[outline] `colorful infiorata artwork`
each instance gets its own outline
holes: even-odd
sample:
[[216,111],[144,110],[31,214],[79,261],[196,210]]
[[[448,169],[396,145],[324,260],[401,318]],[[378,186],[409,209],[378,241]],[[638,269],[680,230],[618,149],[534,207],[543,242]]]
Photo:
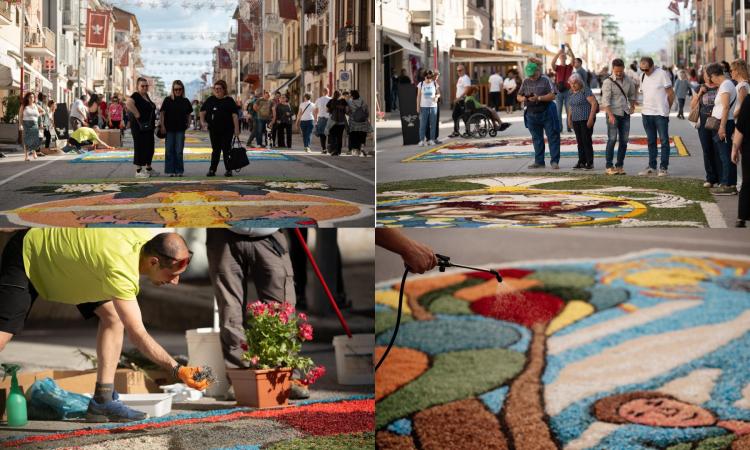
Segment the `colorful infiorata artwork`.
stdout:
[[[376,440],[378,449],[425,448],[479,449],[588,449],[677,450],[702,448],[739,450],[750,448],[750,258],[745,256],[654,250],[605,259],[541,261],[488,266],[499,270],[505,280],[500,286],[490,274],[467,271],[452,271],[436,275],[415,276],[406,281],[403,318],[394,348],[376,374]],[[395,323],[400,279],[376,285],[376,358],[380,357],[391,338]]]

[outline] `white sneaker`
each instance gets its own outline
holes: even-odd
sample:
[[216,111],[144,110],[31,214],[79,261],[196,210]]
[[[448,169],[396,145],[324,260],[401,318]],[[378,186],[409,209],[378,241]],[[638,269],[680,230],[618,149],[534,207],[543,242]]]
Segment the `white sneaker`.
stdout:
[[707,188],[711,188],[714,187],[714,184],[707,181],[703,183],[703,187]]
[[656,174],[656,170],[651,168],[648,168],[638,173],[639,176],[652,176]]
[[152,169],[153,170],[145,170],[147,177],[158,177],[160,174],[161,173],[157,171]]
[[425,140],[421,141],[420,142],[418,145],[421,147],[423,147],[427,145],[427,141]]
[[310,153],[313,151],[309,148],[311,147],[305,147],[305,151],[306,153]]
[[139,172],[136,172],[135,177],[138,178],[149,178],[149,176],[144,169]]
[[658,177],[664,177],[668,176],[668,171],[665,169],[660,169],[658,172]]
[[356,150],[353,150],[351,154],[354,156],[358,156],[360,155],[360,151],[355,149]]
[[431,140],[427,142],[427,145],[430,146],[437,144],[433,141]]

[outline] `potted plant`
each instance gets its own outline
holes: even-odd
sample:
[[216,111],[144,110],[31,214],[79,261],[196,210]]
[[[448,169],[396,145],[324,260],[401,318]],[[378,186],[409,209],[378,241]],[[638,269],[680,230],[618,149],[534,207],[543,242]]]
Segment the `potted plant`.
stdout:
[[2,100],[3,111],[2,122],[0,125],[0,142],[11,143],[17,143],[19,138],[18,117],[20,106],[20,96],[12,94]]
[[288,303],[271,302],[267,303],[257,301],[248,306],[247,326],[245,331],[247,343],[243,345],[243,358],[251,364],[249,369],[228,369],[227,373],[231,379],[238,405],[264,408],[286,405],[290,393],[292,372],[297,371],[300,375],[300,382],[306,385],[311,384],[326,372],[323,366],[315,366],[311,358],[300,356],[302,342],[312,340],[313,328],[308,322],[305,314],[296,312],[294,306]]

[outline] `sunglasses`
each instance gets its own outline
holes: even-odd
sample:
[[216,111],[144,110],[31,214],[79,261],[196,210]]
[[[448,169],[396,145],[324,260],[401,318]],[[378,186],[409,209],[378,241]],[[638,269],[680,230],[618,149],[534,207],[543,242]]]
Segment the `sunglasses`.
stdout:
[[180,87],[176,87],[172,89],[175,91],[183,91],[184,89]]
[[166,259],[169,259],[173,261],[172,266],[177,270],[181,270],[188,266],[193,256],[193,252],[189,250],[189,257],[182,259],[177,259],[171,256],[158,252],[156,254]]

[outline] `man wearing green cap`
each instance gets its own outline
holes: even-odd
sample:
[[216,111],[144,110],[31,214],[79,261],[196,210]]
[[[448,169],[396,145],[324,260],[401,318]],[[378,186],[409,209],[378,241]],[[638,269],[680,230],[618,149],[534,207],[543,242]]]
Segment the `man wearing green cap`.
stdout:
[[545,168],[544,152],[545,148],[545,132],[550,146],[550,160],[552,169],[559,169],[561,124],[558,118],[557,109],[555,105],[556,91],[555,86],[549,78],[541,74],[541,61],[535,58],[531,58],[525,67],[525,73],[527,78],[523,80],[517,98],[518,102],[523,102],[525,107],[524,116],[524,123],[531,133],[535,154],[535,162],[527,167],[531,169],[540,169]]

